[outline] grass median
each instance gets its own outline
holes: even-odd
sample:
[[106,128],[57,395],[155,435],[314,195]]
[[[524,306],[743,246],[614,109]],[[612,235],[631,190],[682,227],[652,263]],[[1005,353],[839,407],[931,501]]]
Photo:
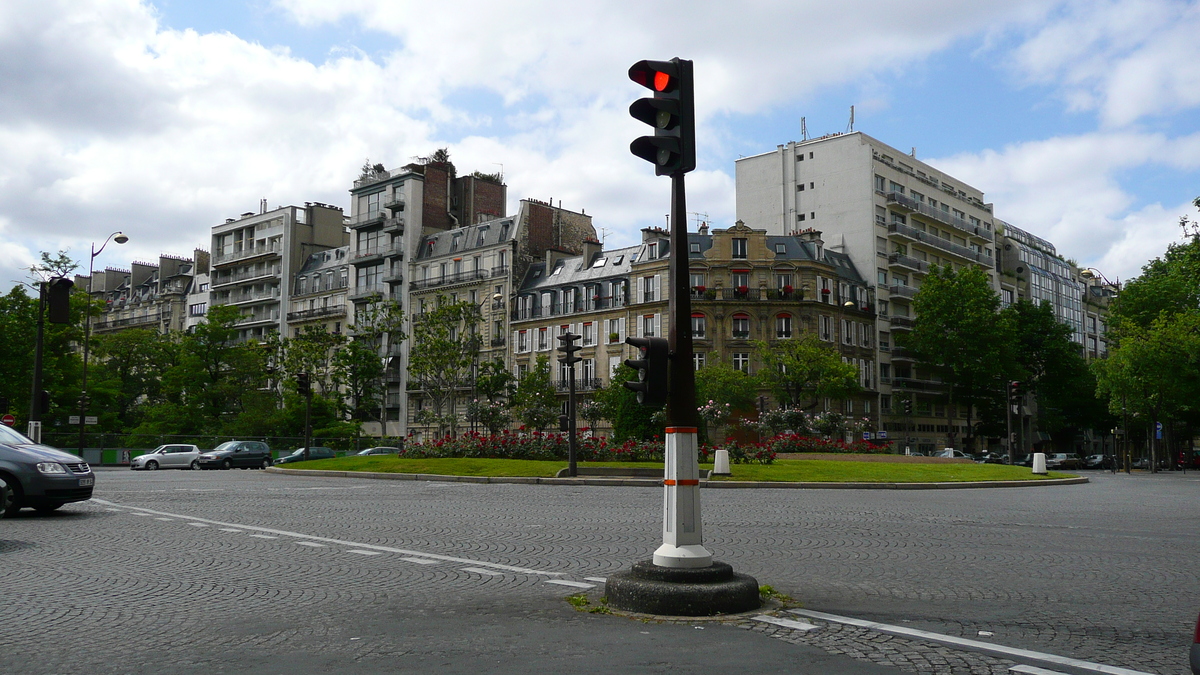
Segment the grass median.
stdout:
[[[1075,477],[1071,474],[1052,472],[1046,475],[1034,475],[1029,468],[989,464],[930,464],[859,461],[786,459],[768,465],[752,464],[733,464],[731,477],[713,477],[713,480],[784,482],[934,483],[950,482],[1037,480]],[[553,477],[568,464],[564,461],[549,461],[467,458],[412,459],[393,456],[368,456],[364,457],[346,457],[288,464],[280,468],[462,476],[518,477]],[[663,468],[662,462],[580,462],[579,467]],[[707,470],[713,467],[709,464],[701,466]]]

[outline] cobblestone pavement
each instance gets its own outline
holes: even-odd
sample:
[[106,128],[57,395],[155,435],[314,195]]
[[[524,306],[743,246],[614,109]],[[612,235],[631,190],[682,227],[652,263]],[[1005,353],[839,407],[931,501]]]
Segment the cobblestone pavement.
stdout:
[[[737,671],[839,673],[1007,673],[1014,661],[831,622],[805,632],[743,617],[721,622],[636,620],[572,610],[562,597],[582,591],[597,605],[606,575],[650,555],[660,542],[661,490],[646,488],[503,485],[295,477],[253,471],[140,473],[101,470],[94,499],[45,516],[30,511],[0,522],[0,672],[65,673],[206,672],[560,672],[598,663],[615,672]],[[1091,484],[1051,488],[907,491],[863,490],[703,490],[706,543],[718,558],[793,598],[798,607],[1155,673],[1187,673],[1186,656],[1200,601],[1197,579],[1200,474],[1089,475]],[[776,607],[769,614],[797,619]]]

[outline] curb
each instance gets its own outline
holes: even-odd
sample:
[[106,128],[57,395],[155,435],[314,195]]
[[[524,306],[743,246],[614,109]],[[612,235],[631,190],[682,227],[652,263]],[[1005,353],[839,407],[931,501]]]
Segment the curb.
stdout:
[[[662,487],[662,479],[622,478],[570,478],[451,476],[442,475],[293,469],[270,467],[265,472],[290,475],[341,478],[352,478],[488,484],[519,484],[648,487]],[[949,483],[873,483],[851,482],[840,483],[818,482],[769,482],[700,480],[700,487],[718,489],[879,489],[908,490],[1008,488],[1071,485],[1088,483],[1089,479],[1085,477],[1020,481],[980,481]]]

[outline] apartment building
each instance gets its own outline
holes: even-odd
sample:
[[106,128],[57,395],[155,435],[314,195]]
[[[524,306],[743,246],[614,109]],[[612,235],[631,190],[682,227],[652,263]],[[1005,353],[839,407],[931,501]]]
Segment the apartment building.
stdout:
[[[965,433],[966,409],[947,411],[943,405],[944,391],[937,377],[920,369],[911,355],[895,348],[896,334],[913,328],[912,301],[931,265],[974,266],[986,273],[993,288],[998,291],[995,219],[980,190],[858,131],[777,146],[776,151],[736,161],[738,217],[753,226],[779,235],[798,227],[820,227],[830,249],[847,254],[857,268],[869,271],[868,285],[875,299],[878,324],[876,347],[882,431],[905,437],[907,446],[924,451],[939,449]],[[901,415],[902,401],[912,406],[913,415]]]
[[[709,232],[707,225],[688,235],[691,315],[689,319],[694,341],[694,365],[698,370],[719,359],[751,375],[762,366],[753,344],[760,340],[769,344],[814,332],[841,353],[844,361],[856,365],[865,393],[845,401],[818,401],[818,408],[877,418],[874,369],[874,314],[866,282],[845,254],[827,250],[818,231],[808,230],[787,236],[769,236],[765,230],[754,230],[739,222],[731,228]],[[565,397],[569,372],[556,358],[557,336],[569,331],[582,336],[576,374],[577,391],[585,394],[608,385],[616,368],[635,351],[623,343],[626,337],[668,336],[670,233],[648,227],[639,246],[605,251],[592,249],[579,256],[558,256],[549,250],[545,262],[531,266],[519,288],[512,326],[514,372],[519,376],[530,370],[540,353],[551,357],[559,393]]]
[[348,319],[347,294],[349,290],[349,245],[317,252],[310,255],[300,268],[291,284],[287,318],[290,336],[297,336],[308,327],[319,327],[329,333],[342,334]]
[[312,253],[347,245],[347,237],[341,208],[318,203],[306,203],[304,207],[288,206],[267,210],[264,200],[258,213],[248,212],[212,228],[211,243],[212,257],[209,306],[228,305],[239,308],[242,317],[237,321],[238,340],[261,339],[272,333],[287,334],[287,304],[291,290],[288,286]]
[[86,276],[75,276],[76,288],[87,291],[90,287],[92,297],[104,301],[104,308],[100,314],[92,317],[92,331],[96,334],[112,333],[131,328],[150,328],[162,333],[185,330],[187,326],[187,306],[189,293],[193,291],[195,276],[207,272],[209,261],[207,252],[197,249],[193,258],[164,255],[155,263],[134,261],[129,269],[108,268],[95,274],[91,280]]

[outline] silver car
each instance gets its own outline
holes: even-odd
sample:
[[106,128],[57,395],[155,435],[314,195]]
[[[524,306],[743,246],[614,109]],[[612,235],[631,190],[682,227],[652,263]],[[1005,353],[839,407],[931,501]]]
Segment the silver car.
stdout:
[[130,470],[182,469],[199,470],[199,462],[198,458],[201,452],[197,445],[183,444],[165,444],[150,452],[131,459]]

